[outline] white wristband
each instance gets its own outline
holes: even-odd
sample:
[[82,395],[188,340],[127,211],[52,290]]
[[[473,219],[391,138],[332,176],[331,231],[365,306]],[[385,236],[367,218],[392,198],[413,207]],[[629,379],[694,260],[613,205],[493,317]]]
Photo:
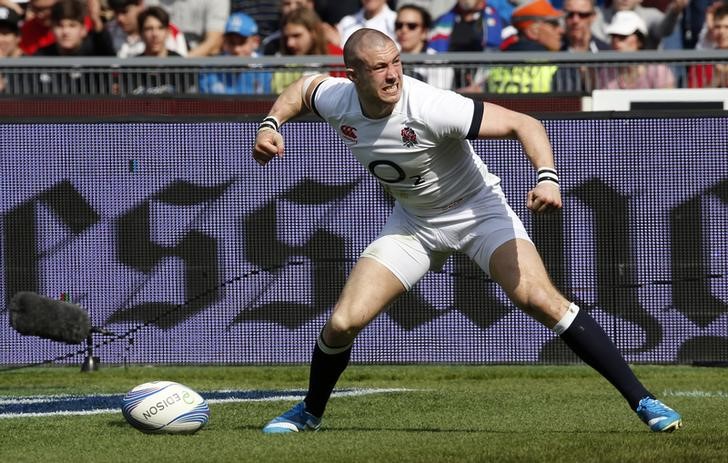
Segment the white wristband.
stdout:
[[280,123],[276,117],[269,115],[263,119],[259,126],[257,130],[258,131],[269,129],[278,132],[280,127]]
[[537,183],[540,183],[546,181],[554,183],[558,186],[559,184],[559,178],[557,173],[555,169],[544,167],[538,169],[537,178]]

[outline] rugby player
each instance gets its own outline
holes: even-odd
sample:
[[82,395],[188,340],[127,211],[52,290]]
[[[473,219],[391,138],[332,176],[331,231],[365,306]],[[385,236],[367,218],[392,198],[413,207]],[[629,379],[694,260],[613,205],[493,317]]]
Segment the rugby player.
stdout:
[[318,430],[332,390],[349,361],[352,344],[357,334],[398,297],[411,288],[431,268],[438,268],[451,253],[463,252],[504,289],[512,303],[555,332],[582,359],[610,381],[653,432],[673,431],[682,425],[681,416],[654,397],[635,376],[611,340],[589,314],[565,298],[550,281],[541,258],[521,222],[506,202],[498,177],[491,173],[467,140],[479,138],[516,138],[537,173],[535,186],[527,193],[527,208],[538,214],[562,208],[559,180],[550,143],[543,125],[532,117],[489,103],[470,99],[451,91],[441,90],[404,75],[398,47],[387,35],[372,29],[360,29],[347,40],[344,50],[346,77],[310,76],[299,79],[283,91],[258,129],[252,156],[261,166],[284,154],[284,141],[279,131],[280,125],[309,110],[331,124],[354,155],[396,200],[395,208],[379,236],[364,250],[354,267],[314,347],[306,399],[265,425],[264,433],[280,433]]

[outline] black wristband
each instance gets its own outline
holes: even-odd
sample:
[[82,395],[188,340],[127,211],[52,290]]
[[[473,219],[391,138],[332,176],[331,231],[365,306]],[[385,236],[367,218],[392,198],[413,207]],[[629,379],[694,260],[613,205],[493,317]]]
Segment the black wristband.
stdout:
[[537,179],[537,183],[540,183],[546,181],[552,182],[559,186],[559,178],[557,173],[555,169],[543,167],[538,169]]
[[277,119],[273,116],[266,116],[260,124],[257,130],[259,131],[263,129],[271,129],[277,132],[279,131],[280,125]]

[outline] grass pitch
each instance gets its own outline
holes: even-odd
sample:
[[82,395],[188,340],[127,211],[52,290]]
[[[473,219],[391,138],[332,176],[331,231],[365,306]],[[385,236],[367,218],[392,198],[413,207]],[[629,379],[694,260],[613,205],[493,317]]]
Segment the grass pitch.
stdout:
[[[683,415],[685,427],[671,434],[651,434],[612,387],[588,367],[578,366],[350,366],[339,383],[340,388],[407,388],[411,391],[331,399],[321,432],[267,436],[259,430],[268,420],[291,406],[292,401],[272,401],[211,404],[211,423],[195,435],[146,435],[126,424],[120,412],[94,415],[0,419],[0,461],[5,462],[323,462],[540,462],[705,462],[725,462],[728,454],[728,373],[725,369],[637,366],[635,372],[651,391]],[[178,381],[201,392],[224,389],[304,389],[307,382],[307,367],[108,367],[94,373],[80,373],[77,367],[40,368],[0,372],[0,394],[3,398],[47,394],[124,393],[141,382],[164,379]]]

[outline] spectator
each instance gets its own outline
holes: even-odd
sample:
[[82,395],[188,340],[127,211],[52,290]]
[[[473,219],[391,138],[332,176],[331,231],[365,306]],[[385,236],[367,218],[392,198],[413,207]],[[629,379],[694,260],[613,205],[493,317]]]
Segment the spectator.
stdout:
[[293,11],[285,17],[282,22],[282,31],[281,54],[286,55],[343,55],[342,49],[336,45],[329,43],[326,39],[322,22],[313,9],[300,8]]
[[51,27],[55,39],[53,43],[37,50],[36,56],[115,56],[110,37],[101,24],[100,30],[94,27],[91,31],[87,30],[86,23],[88,17],[86,4],[78,0],[60,0],[51,7],[50,13]]
[[[281,48],[281,38],[282,34],[280,28],[279,28],[266,36],[262,43],[263,55],[274,55],[280,52]],[[314,0],[280,0],[280,17],[281,19],[294,10],[303,7],[312,9],[314,6]]]
[[230,10],[230,0],[146,0],[147,6],[160,6],[165,9],[170,16],[171,22],[181,29],[186,39],[189,50],[187,56],[192,57],[199,57],[215,55],[219,53],[222,42],[222,36]]
[[[0,7],[0,58],[13,58],[22,56],[22,51],[19,47],[20,38],[19,35],[19,24],[21,17],[14,9],[4,7]],[[12,94],[15,93],[15,79],[6,77],[5,75],[0,74],[0,93]]]
[[394,40],[396,40],[394,28],[394,24],[396,17],[396,13],[390,8],[385,0],[361,0],[362,8],[355,14],[344,16],[337,24],[337,28],[340,34],[340,46],[343,47],[347,40],[353,32],[362,28],[369,28],[381,31]]
[[19,25],[21,18],[19,14],[13,9],[4,7],[0,7],[0,58],[10,58],[22,56],[22,50],[19,46],[20,41],[19,30]]
[[[403,54],[418,54],[422,53],[435,54],[434,50],[427,48],[427,39],[432,20],[427,10],[417,5],[405,4],[398,9],[395,27],[396,40]],[[452,89],[454,72],[451,67],[413,67],[407,66],[404,73],[440,88],[447,89]]]
[[395,4],[398,8],[405,4],[419,6],[427,10],[432,18],[438,18],[450,10],[456,2],[456,0],[400,0]]
[[230,13],[242,12],[252,17],[258,26],[258,35],[263,40],[278,29],[282,17],[280,14],[280,3],[287,0],[230,0]]
[[681,14],[690,0],[673,0],[666,9],[664,13],[656,8],[641,6],[642,0],[613,0],[609,8],[597,8],[597,15],[592,26],[592,31],[597,38],[604,41],[610,40],[607,28],[613,21],[614,15],[620,11],[631,11],[640,16],[646,25],[648,31],[645,35],[644,49],[659,49],[663,38],[673,34]]
[[[335,25],[339,23],[343,17],[357,13],[361,7],[361,0],[315,0],[315,10],[324,23]],[[392,2],[388,2],[391,9],[395,8]]]
[[[279,53],[281,49],[281,38],[282,34],[280,28],[267,36],[262,43],[263,55],[273,55]],[[281,19],[293,11],[299,8],[306,8],[314,10],[314,0],[281,0],[280,7]],[[322,21],[321,23],[328,42],[338,46],[340,39],[338,30],[330,24]]]
[[[498,50],[502,40],[503,24],[500,13],[493,6],[482,0],[458,0],[451,10],[437,19],[434,23],[430,32],[429,47],[437,52],[446,52],[469,51],[474,52]],[[463,92],[476,91],[482,91],[481,86],[485,77],[485,71],[481,69],[456,69],[454,86]]]
[[535,0],[524,4],[514,10],[511,20],[518,33],[518,39],[505,49],[505,51],[559,51],[562,46],[562,41],[564,34],[564,28],[562,24],[564,13],[554,8],[548,0]]
[[[281,54],[291,56],[316,55],[343,55],[343,50],[339,47],[328,42],[324,32],[322,22],[313,9],[299,8],[290,13],[283,19],[282,26],[283,39],[281,43]],[[273,74],[272,89],[273,93],[279,93],[285,88],[304,74],[299,71],[280,71]]]
[[21,25],[20,32],[20,46],[25,55],[33,55],[40,48],[50,45],[56,41],[51,29],[50,11],[57,0],[29,0],[25,19]]
[[[60,0],[51,7],[48,18],[54,39],[51,44],[38,49],[34,55],[38,56],[61,57],[94,56],[114,56],[114,52],[109,35],[103,28],[97,30],[93,27],[88,31],[89,18],[86,3],[76,0]],[[107,94],[110,90],[110,74],[86,69],[75,69],[70,71],[44,72],[38,75],[38,88],[34,89],[34,93],[49,94]]]
[[[660,64],[631,64],[626,66],[612,67],[605,67],[597,71],[597,88],[606,89],[634,89],[675,88],[675,78],[672,72],[666,65]],[[621,52],[634,52],[644,49],[644,45],[648,32],[647,24],[635,11],[623,10],[614,15],[612,23],[607,27],[607,31],[610,35],[612,49]]]
[[414,5],[407,4],[398,8],[395,23],[395,29],[396,41],[402,53],[408,53],[412,54],[425,53],[427,50],[427,39],[429,30],[432,24],[432,19],[428,12],[424,8]]
[[[700,64],[689,67],[688,86],[692,88],[701,88],[705,87],[718,88],[728,88],[728,64]],[[712,40],[715,44],[716,48],[728,51],[728,3],[724,3],[711,11],[710,33]]]
[[[119,59],[139,55],[144,51],[144,45],[139,32],[137,19],[140,12],[145,8],[143,0],[107,0],[115,18],[111,20],[105,26],[111,36],[113,45]],[[184,36],[174,24],[170,23],[166,49],[176,52],[181,56],[186,56],[188,51]]]
[[[504,50],[508,52],[525,51],[557,51],[561,50],[564,31],[562,24],[563,12],[554,8],[547,0],[533,0],[514,9],[511,21],[518,32],[517,38]],[[509,67],[496,67],[491,70],[488,77],[488,91],[494,93],[543,93],[552,91],[552,86],[558,67],[554,65],[516,65]]]
[[137,28],[144,46],[143,51],[135,56],[158,57],[178,57],[182,55],[167,48],[170,20],[169,16],[163,8],[151,6],[145,9],[140,12],[137,17]]
[[595,19],[596,14],[594,0],[564,0],[565,28],[564,41],[562,49],[575,52],[597,52],[601,50],[609,50],[610,47],[608,43],[593,36],[591,29]]
[[[564,4],[565,22],[565,30],[562,50],[573,52],[586,52],[595,53],[602,50],[610,50],[610,45],[592,35],[591,28],[596,14],[594,0],[565,0]],[[593,83],[595,78],[593,68],[582,66],[560,67],[552,90],[560,92],[570,92],[589,93],[594,87]]]
[[714,21],[715,11],[722,6],[728,4],[728,0],[716,0],[706,8],[704,19],[695,48],[698,49],[713,49],[717,48],[713,38],[712,32]]
[[[170,17],[166,10],[157,6],[151,6],[138,13],[137,26],[144,45],[144,51],[138,56],[153,58],[179,57],[179,54],[166,48],[169,31]],[[125,76],[124,87],[129,94],[136,95],[155,95],[181,93],[185,90],[179,87],[179,81],[173,72],[166,70],[155,70],[151,69],[144,72]]]
[[456,5],[448,12],[436,20],[431,31],[429,46],[438,52],[467,51],[477,51],[498,50],[501,44],[501,34],[503,30],[503,23],[500,13],[493,7],[482,0],[457,0]]
[[23,18],[25,14],[25,8],[28,0],[0,0],[0,8],[3,7],[14,11],[19,17]]
[[[700,38],[701,30],[706,18],[707,11],[714,0],[690,0],[683,10],[675,30],[671,36],[664,37],[662,43],[663,48],[668,49],[695,49]],[[668,5],[670,0],[662,0],[668,2],[662,7],[655,5],[648,6],[657,6],[661,11],[665,11]]]
[[[200,92],[208,94],[271,94],[271,72],[255,69],[250,71],[236,72],[217,72],[203,74],[200,78]],[[253,18],[241,12],[231,14],[227,22],[223,39],[223,55],[249,58],[258,56],[256,51],[260,43],[260,38],[258,34],[258,28]]]

